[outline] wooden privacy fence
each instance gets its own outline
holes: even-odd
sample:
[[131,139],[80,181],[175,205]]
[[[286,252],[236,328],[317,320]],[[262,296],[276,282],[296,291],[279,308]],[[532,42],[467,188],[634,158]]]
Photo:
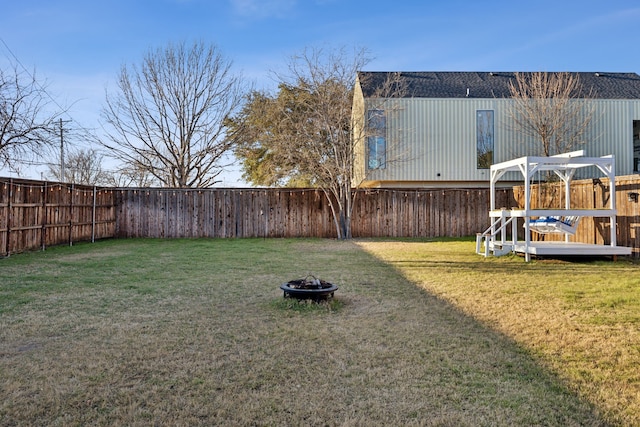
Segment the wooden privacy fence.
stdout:
[[244,189],[117,189],[116,194],[117,214],[116,237],[144,237],[159,238],[204,237],[236,238],[251,237],[331,237],[336,234],[332,230],[330,209],[322,192],[316,190]]
[[[353,237],[458,237],[474,235],[479,231],[484,231],[490,224],[488,214],[490,203],[490,193],[488,189],[450,189],[428,190],[397,190],[376,189],[372,190],[358,190],[353,211]],[[513,192],[509,189],[496,191],[497,203],[506,204],[513,203]]]
[[95,187],[36,181],[0,178],[0,256],[6,256],[10,254],[60,244],[71,244],[78,241],[87,241],[114,236],[115,227],[114,190]]
[[[323,192],[315,189],[117,189],[116,194],[117,215],[116,237],[223,237],[336,237],[336,232],[330,206]],[[373,189],[369,190],[357,190],[352,220],[352,233],[354,237],[428,237],[472,235],[488,226],[489,189],[463,190],[452,189],[438,190],[397,190]],[[514,203],[511,189],[498,192],[499,202],[508,205]]]
[[[0,256],[54,245],[114,237],[153,237],[157,238],[200,237],[240,238],[245,237],[311,237],[334,238],[336,234],[330,207],[323,193],[316,189],[147,189],[105,188],[4,178],[0,178]],[[489,224],[489,189],[446,189],[434,190],[369,189],[357,190],[352,221],[353,237],[454,237],[472,235],[485,230]],[[640,256],[640,202],[631,195],[640,193],[640,178],[635,176],[617,178],[617,244],[633,248],[634,257]],[[610,193],[607,179],[574,181],[571,187],[572,206],[585,209],[605,207]],[[608,225],[603,218],[582,218],[574,240],[590,243],[608,243]],[[555,184],[532,185],[532,206],[537,207],[563,207],[563,188]],[[523,191],[521,187],[496,191],[496,205],[507,207],[522,205]]]
[[[616,202],[617,212],[616,239],[619,246],[632,247],[633,257],[640,257],[640,200],[638,195],[640,191],[640,176],[628,176],[616,177]],[[571,207],[577,209],[604,209],[608,208],[611,195],[608,178],[590,179],[571,181],[570,196]],[[564,184],[558,182],[537,184],[531,186],[531,209],[563,209],[565,205]],[[609,218],[583,217],[578,224],[576,234],[572,237],[572,241],[596,244],[610,244]],[[513,206],[524,207],[524,187],[514,187],[514,197],[517,203]],[[533,238],[549,240],[563,240],[563,235],[537,235],[533,233]]]

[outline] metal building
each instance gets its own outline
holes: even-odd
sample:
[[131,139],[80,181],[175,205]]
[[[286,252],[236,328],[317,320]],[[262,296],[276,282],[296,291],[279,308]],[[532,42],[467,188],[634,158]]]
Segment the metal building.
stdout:
[[[640,75],[633,73],[524,73],[502,72],[358,72],[354,94],[353,115],[355,165],[354,170],[354,183],[364,187],[424,188],[463,187],[489,187],[491,165],[524,156],[543,155],[539,138],[526,133],[514,121],[515,101],[509,86],[517,83],[516,76],[529,76],[534,74],[563,75],[578,79],[582,88],[582,93],[569,101],[579,105],[582,117],[590,117],[580,140],[549,155],[579,149],[591,156],[615,155],[617,175],[637,174],[640,164]],[[590,177],[591,170],[583,170],[577,178]],[[520,178],[514,175],[514,183]]]

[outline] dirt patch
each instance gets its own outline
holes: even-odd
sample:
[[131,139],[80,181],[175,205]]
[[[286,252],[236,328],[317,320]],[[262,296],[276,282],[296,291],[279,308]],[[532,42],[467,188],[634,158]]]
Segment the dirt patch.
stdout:
[[73,261],[88,261],[106,259],[111,259],[121,257],[125,257],[131,255],[131,252],[124,250],[120,251],[116,251],[111,248],[107,250],[97,250],[89,252],[59,255],[55,259],[64,262]]

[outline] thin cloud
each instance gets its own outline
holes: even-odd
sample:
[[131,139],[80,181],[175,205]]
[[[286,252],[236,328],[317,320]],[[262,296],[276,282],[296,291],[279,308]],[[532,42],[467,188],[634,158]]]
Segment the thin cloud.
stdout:
[[231,0],[231,2],[234,12],[241,17],[259,20],[273,17],[280,18],[285,17],[294,7],[296,3],[296,0]]
[[584,35],[590,35],[597,31],[606,31],[612,27],[620,25],[628,25],[640,17],[640,7],[633,9],[621,10],[612,13],[593,17],[573,24],[539,37],[524,45],[521,50],[524,50],[543,45],[548,45],[563,40]]

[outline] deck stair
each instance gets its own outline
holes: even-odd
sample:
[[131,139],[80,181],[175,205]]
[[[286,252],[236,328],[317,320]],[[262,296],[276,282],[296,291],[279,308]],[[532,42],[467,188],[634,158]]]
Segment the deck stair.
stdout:
[[513,246],[512,242],[506,240],[507,225],[513,222],[514,217],[510,217],[506,219],[503,217],[499,217],[494,220],[489,228],[482,233],[477,233],[476,238],[476,253],[485,257],[492,256],[501,256],[513,252]]

